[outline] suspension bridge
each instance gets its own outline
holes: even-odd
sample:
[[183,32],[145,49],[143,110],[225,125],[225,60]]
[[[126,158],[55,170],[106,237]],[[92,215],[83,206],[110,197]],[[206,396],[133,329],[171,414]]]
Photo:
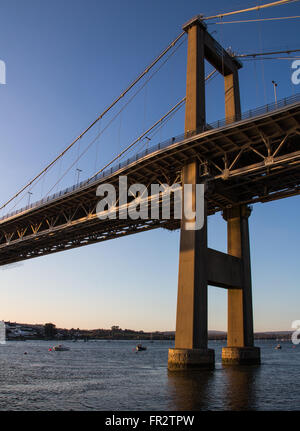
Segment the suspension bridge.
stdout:
[[[90,178],[43,198],[24,207],[7,213],[0,218],[0,265],[5,265],[36,257],[158,228],[180,229],[180,248],[178,294],[175,348],[170,350],[168,364],[170,371],[214,366],[214,351],[207,348],[207,290],[208,284],[228,289],[228,346],[222,350],[223,363],[255,364],[260,362],[260,353],[253,343],[253,324],[250,253],[248,219],[253,204],[294,196],[300,194],[300,93],[246,112],[241,112],[238,72],[242,65],[237,56],[223,48],[208,31],[203,16],[197,16],[183,26],[183,31],[141,75],[102,114],[51,163],[2,207],[18,198],[93,127],[99,119],[133,88],[176,44],[186,34],[188,39],[186,96],[135,141]],[[185,217],[181,220],[175,219],[151,218],[150,210],[148,219],[99,219],[96,210],[99,199],[96,193],[98,186],[105,183],[115,186],[118,196],[119,176],[127,176],[128,186],[138,183],[146,184],[151,198],[150,186],[154,183],[167,184],[206,184],[204,227],[199,231],[188,231],[184,229]],[[205,85],[210,76],[204,77],[204,61],[209,62],[224,79],[225,93],[225,119],[210,123],[206,123],[205,100]],[[185,129],[184,133],[147,148],[124,160],[125,154],[185,103]],[[207,248],[207,216],[221,211],[228,227],[228,254]],[[190,197],[194,207],[195,197],[194,191]]]

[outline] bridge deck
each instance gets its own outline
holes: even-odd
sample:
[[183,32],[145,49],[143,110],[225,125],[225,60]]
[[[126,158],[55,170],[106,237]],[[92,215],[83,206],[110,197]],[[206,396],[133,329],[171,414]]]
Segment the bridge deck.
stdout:
[[242,117],[242,120],[228,124],[221,122],[214,124],[214,128],[196,133],[189,137],[178,137],[157,146],[100,175],[92,181],[80,183],[78,189],[74,186],[47,199],[33,204],[28,207],[7,215],[0,220],[0,265],[89,244],[159,227],[172,229],[180,227],[178,220],[98,220],[95,211],[97,202],[96,189],[99,184],[108,182],[118,187],[118,179],[120,175],[128,175],[128,185],[135,183],[149,184],[159,182],[171,184],[180,181],[180,173],[183,166],[189,161],[198,158],[200,162],[202,177],[209,184],[207,196],[209,215],[228,207],[244,203],[263,202],[299,194],[300,188],[300,95],[280,102],[275,106],[267,106]]

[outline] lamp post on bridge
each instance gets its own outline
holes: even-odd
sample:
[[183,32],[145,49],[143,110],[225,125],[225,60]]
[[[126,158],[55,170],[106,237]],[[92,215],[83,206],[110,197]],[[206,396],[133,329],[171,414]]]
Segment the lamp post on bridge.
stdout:
[[31,196],[33,193],[29,191],[28,192],[28,205],[29,207],[30,203]]
[[148,149],[148,147],[151,140],[152,139],[147,136],[145,136],[146,141],[147,139],[146,146],[146,152]]
[[77,187],[79,183],[79,179],[80,173],[83,171],[81,169],[77,168],[76,167],[77,175]]
[[276,89],[278,85],[273,79],[272,82],[274,89],[274,93],[275,103],[277,106],[277,93]]

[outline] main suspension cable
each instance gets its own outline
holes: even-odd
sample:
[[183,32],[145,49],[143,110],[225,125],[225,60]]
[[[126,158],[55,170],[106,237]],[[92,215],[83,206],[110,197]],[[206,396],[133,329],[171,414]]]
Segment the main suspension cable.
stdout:
[[[171,114],[176,110],[185,102],[186,98],[185,96],[183,99],[182,99],[162,117],[147,130],[141,135],[132,143],[116,156],[100,170],[97,172],[91,177],[87,180],[89,181],[96,177],[99,174],[105,169],[111,165],[112,163],[118,159],[125,153],[146,136],[156,127]],[[205,77],[205,81],[210,80],[216,72],[216,68]]]
[[138,142],[146,136],[152,130],[159,124],[167,117],[178,107],[184,102],[185,102],[186,97],[182,99],[172,108],[162,117],[156,122],[148,129],[134,141],[127,147],[116,156],[108,163],[101,169],[88,179],[88,181],[92,180],[95,177],[108,167],[115,161],[119,158],[132,147]]
[[259,5],[254,7],[249,8],[230,12],[218,14],[213,16],[205,17],[206,16],[200,18],[203,20],[207,20],[219,18],[226,16],[243,13],[245,12],[256,11],[266,8],[276,6],[278,6],[298,1],[300,0],[281,0],[276,2],[268,3],[263,5]]
[[162,68],[176,52],[183,44],[184,40],[165,58],[165,59],[153,72],[134,93],[111,119],[96,135],[88,145],[82,152],[78,157],[69,167],[58,180],[51,188],[46,195],[47,196],[55,187],[68,173],[71,169],[77,162],[89,149],[110,126],[132,101],[150,81]]
[[300,52],[300,49],[296,49],[292,50],[275,51],[260,53],[258,53],[244,54],[234,55],[234,57],[242,58],[249,57],[254,57],[268,55],[283,54],[287,54],[296,52]]
[[52,166],[70,149],[73,147],[75,143],[83,137],[90,129],[112,109],[132,88],[152,69],[169,50],[175,46],[175,44],[186,34],[184,31],[178,36],[169,44],[167,48],[163,50],[141,74],[127,87],[125,91],[112,102],[97,118],[97,119],[90,124],[71,144],[67,146],[63,152],[62,152],[50,163],[38,174],[31,180],[22,188],[11,198],[0,207],[0,210],[5,207],[25,190]]
[[211,23],[210,23],[211,25],[215,24],[218,25],[225,24],[244,23],[258,22],[265,21],[281,20],[292,19],[300,18],[300,16],[289,16],[287,17],[275,17],[265,18],[246,20],[242,20],[226,21]]
[[290,60],[288,61],[300,59],[300,56],[292,56],[290,57],[266,57],[254,58],[246,58],[242,61],[255,61],[263,59],[264,60]]

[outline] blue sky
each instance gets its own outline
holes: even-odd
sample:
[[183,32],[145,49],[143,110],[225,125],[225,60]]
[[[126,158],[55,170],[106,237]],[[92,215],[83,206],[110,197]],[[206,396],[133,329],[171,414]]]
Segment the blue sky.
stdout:
[[[113,0],[109,2],[98,0],[56,0],[49,2],[42,0],[0,0],[0,59],[6,62],[8,84],[0,86],[1,203],[10,197],[68,144],[118,96],[127,86],[181,31],[182,24],[198,13],[208,15],[253,6],[264,2],[239,0],[203,2],[188,0]],[[175,330],[179,233],[158,230],[27,261],[16,268],[0,271],[1,288],[0,319],[43,323],[50,321],[61,327],[97,328],[119,325],[123,328],[151,330]],[[290,329],[292,320],[300,319],[299,310],[299,197],[255,206],[250,219],[255,330]],[[32,200],[38,200],[50,190],[56,191],[76,181],[76,167],[82,169],[81,180],[95,172],[166,112],[185,95],[186,45],[185,41],[175,53],[77,164],[73,166],[57,187],[53,186],[75,158],[89,143],[94,135],[106,126],[116,111],[111,114],[32,190]],[[239,53],[248,53],[299,48],[299,20],[290,20],[237,24],[209,25],[209,29],[221,44]],[[300,92],[300,87],[291,83],[291,60],[273,61],[245,61],[240,73],[242,111],[274,101],[272,80],[278,82],[278,99]],[[209,287],[209,329],[226,330],[226,290]],[[221,77],[216,77],[207,86],[207,120],[213,121],[224,117],[223,84]],[[229,20],[300,15],[300,2],[241,15]],[[209,242],[211,247],[226,251],[226,226],[220,214],[209,218]],[[185,127],[183,110],[154,138],[153,143],[181,133]],[[17,206],[27,205],[28,197],[26,193]]]

